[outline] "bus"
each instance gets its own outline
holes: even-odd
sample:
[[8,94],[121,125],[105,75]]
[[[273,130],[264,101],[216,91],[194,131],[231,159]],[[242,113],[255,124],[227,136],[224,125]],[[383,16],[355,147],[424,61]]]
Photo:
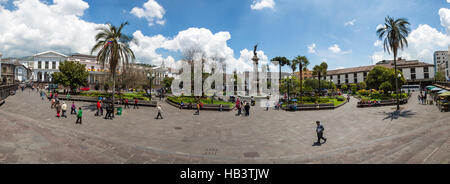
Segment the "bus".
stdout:
[[411,92],[420,91],[421,88],[420,85],[404,85],[401,87],[401,91],[405,93]]

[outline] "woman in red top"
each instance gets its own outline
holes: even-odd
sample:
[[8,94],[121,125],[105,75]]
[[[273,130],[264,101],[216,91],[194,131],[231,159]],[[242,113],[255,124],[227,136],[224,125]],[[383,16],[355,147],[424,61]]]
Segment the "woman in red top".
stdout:
[[138,109],[139,109],[138,104],[137,106],[138,102],[138,100],[139,99],[135,98],[135,101],[133,109],[137,108]]

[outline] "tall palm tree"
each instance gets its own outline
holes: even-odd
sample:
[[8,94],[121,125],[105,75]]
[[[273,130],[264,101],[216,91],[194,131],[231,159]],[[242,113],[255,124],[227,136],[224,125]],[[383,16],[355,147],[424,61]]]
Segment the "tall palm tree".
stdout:
[[308,65],[309,65],[309,61],[307,57],[305,56],[298,56],[294,59],[299,65],[299,71],[300,87],[300,103],[302,103],[302,95],[303,89],[302,90],[303,71],[305,71],[306,70]]
[[285,57],[274,57],[276,58],[272,58],[271,61],[273,62],[277,61],[275,62],[278,62],[279,68],[279,85],[281,85],[281,67],[287,65],[289,65],[290,61]]
[[97,56],[97,61],[101,63],[102,66],[109,65],[109,71],[113,79],[113,86],[112,99],[113,103],[112,105],[114,110],[115,95],[116,87],[116,77],[117,67],[122,64],[122,69],[125,70],[130,62],[134,62],[135,58],[134,52],[130,48],[129,43],[134,41],[137,45],[137,40],[122,33],[122,28],[129,24],[126,22],[117,27],[108,23],[106,27],[101,27],[97,29],[99,31],[95,37],[96,43],[91,50],[91,54],[98,51]]
[[376,33],[380,40],[384,40],[384,51],[390,53],[392,52],[394,56],[395,81],[397,101],[397,111],[400,110],[399,93],[398,86],[397,67],[396,58],[397,60],[398,49],[402,50],[406,47],[408,47],[408,43],[407,38],[410,32],[409,23],[407,19],[403,18],[395,19],[391,17],[387,16],[385,19],[385,23],[383,27],[379,28]]
[[322,77],[320,76],[326,76],[327,72],[328,66],[326,62],[323,62],[319,65],[315,65],[313,69],[313,75],[317,76],[318,78],[319,86],[318,85],[319,92],[321,88],[320,87],[321,86],[320,83]]

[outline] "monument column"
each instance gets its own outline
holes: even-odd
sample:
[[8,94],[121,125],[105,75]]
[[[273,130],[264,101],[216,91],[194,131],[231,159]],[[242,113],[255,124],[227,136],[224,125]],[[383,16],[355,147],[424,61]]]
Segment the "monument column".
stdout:
[[256,76],[256,85],[253,86],[256,86],[256,92],[257,96],[260,96],[259,79],[258,64],[259,59],[256,54],[255,54],[253,58],[252,59],[254,63],[253,64],[253,68],[254,76]]

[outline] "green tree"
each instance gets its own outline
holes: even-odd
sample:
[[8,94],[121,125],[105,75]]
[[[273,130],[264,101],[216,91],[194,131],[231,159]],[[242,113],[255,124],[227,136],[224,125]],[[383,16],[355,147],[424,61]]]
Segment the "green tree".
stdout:
[[345,91],[349,88],[348,87],[346,84],[342,84],[341,87],[342,90]]
[[358,90],[357,84],[352,83],[351,85],[350,83],[350,88],[352,92],[352,94],[356,94],[357,88]]
[[296,61],[294,62],[299,64],[299,70],[300,88],[300,103],[302,103],[303,87],[303,71],[307,70],[307,66],[309,65],[309,61],[307,57],[305,56],[298,56],[293,60]]
[[170,90],[171,88],[172,83],[174,79],[173,77],[165,77],[162,82],[165,88],[166,88]]
[[382,83],[379,87],[379,89],[384,91],[385,95],[386,94],[390,91],[391,91],[393,87],[392,88],[392,84],[388,81],[386,81]]
[[441,71],[437,71],[435,75],[435,81],[445,81],[446,79],[445,74]]
[[[135,42],[136,45],[138,41],[122,33],[122,29],[129,24],[126,22],[117,27],[108,23],[105,27],[101,27],[97,29],[99,31],[95,37],[96,42],[91,51],[91,55],[98,50],[97,57],[97,61],[103,65],[101,66],[109,65],[109,71],[112,77],[113,84],[112,85],[113,89],[112,96],[113,103],[115,100],[114,96],[116,89],[116,78],[117,66],[121,64],[124,71],[127,67],[130,62],[134,62],[135,56],[129,45],[131,42]],[[114,109],[114,103],[113,104]]]
[[[392,84],[395,84],[396,80],[399,84],[399,85],[403,85],[406,81],[400,71],[395,72],[395,70],[390,68],[387,68],[383,66],[376,66],[371,70],[367,76],[366,82],[369,88],[374,89],[379,89],[379,87],[383,82],[388,81]],[[396,74],[397,73],[401,74],[399,78]]]
[[84,86],[88,85],[87,84],[87,79],[89,75],[89,74],[86,70],[85,65],[75,61],[67,61],[60,63],[59,68],[59,72],[54,73],[53,72],[52,77],[56,83],[64,86],[65,87],[70,87],[72,93],[74,92],[76,88]]
[[328,66],[326,62],[323,62],[319,65],[315,65],[313,69],[313,75],[317,76],[318,78],[318,89],[320,92],[321,84],[320,86],[321,79],[322,77],[320,76],[326,76],[327,72]]
[[281,86],[281,67],[286,66],[284,65],[289,65],[290,61],[285,57],[279,57],[281,56],[273,58],[270,60],[273,62],[278,62],[279,70],[279,83]]
[[366,83],[365,82],[362,82],[358,83],[358,88],[361,89],[366,89],[367,87]]
[[[407,38],[410,32],[410,28],[409,27],[410,23],[404,18],[395,19],[388,16],[385,19],[385,25],[378,29],[376,33],[380,40],[384,40],[383,44],[385,52],[387,51],[390,54],[392,51],[394,58],[394,66],[395,76],[397,75],[397,65],[396,60],[399,49],[403,50],[404,48],[408,46],[408,42],[406,38]],[[399,86],[398,82],[397,77],[395,77],[395,87],[397,96],[397,110],[401,109],[400,108],[399,93]]]

